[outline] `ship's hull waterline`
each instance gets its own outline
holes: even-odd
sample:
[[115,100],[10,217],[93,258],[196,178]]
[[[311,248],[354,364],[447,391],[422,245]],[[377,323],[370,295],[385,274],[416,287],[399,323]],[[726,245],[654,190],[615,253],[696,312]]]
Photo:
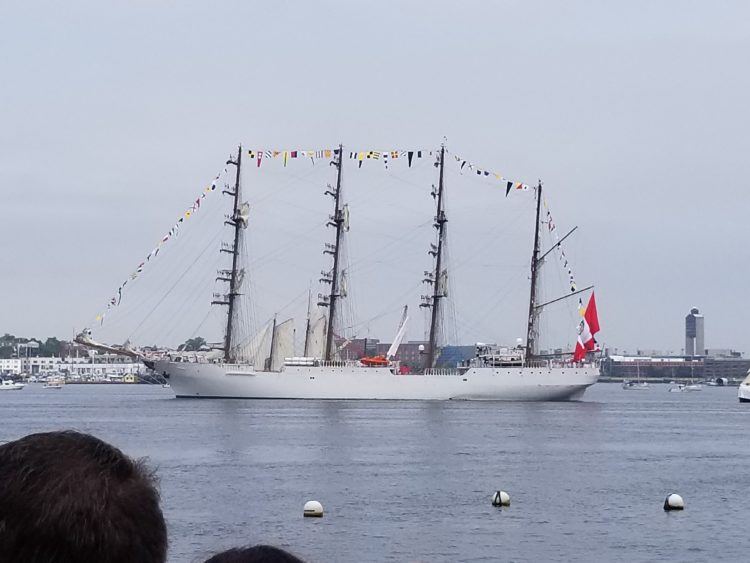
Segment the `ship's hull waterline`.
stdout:
[[368,400],[484,400],[507,401],[559,401],[580,399],[587,388],[595,383],[599,376],[599,368],[593,366],[561,368],[473,368],[459,375],[454,373],[396,375],[389,368],[287,366],[280,372],[262,372],[243,365],[157,361],[155,367],[156,373],[166,376],[177,398],[309,399]]

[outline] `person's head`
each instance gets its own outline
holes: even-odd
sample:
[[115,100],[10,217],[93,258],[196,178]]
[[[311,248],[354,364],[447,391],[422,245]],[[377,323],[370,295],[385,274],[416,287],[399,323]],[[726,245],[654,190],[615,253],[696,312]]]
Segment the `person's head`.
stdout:
[[69,431],[31,434],[0,446],[0,562],[59,563],[119,562],[161,563],[166,560],[167,532],[152,474],[142,464],[129,458],[118,449],[90,435]]
[[219,553],[204,562],[206,563],[304,563],[301,559],[279,548],[267,545],[257,545],[251,547],[235,548]]

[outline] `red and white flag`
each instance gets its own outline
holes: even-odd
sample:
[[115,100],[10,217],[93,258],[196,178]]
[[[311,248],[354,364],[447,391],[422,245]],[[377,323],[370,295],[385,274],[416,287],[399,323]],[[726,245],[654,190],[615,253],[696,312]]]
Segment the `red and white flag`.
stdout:
[[583,314],[578,329],[578,337],[573,357],[573,362],[581,362],[585,357],[587,352],[595,350],[596,346],[596,342],[594,336],[600,329],[594,294],[593,291],[588,304]]

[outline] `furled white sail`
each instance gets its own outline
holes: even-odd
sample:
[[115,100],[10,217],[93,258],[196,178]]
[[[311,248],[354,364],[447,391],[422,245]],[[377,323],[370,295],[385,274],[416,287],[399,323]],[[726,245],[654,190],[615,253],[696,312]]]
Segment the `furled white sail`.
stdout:
[[438,290],[441,295],[446,296],[448,295],[448,272],[445,268],[441,273],[439,277],[439,283]]
[[401,320],[398,329],[397,333],[392,343],[387,352],[386,358],[392,359],[396,354],[401,343],[405,335],[406,331],[407,324],[409,319],[408,314],[408,306],[405,306],[403,312]]
[[244,345],[240,349],[240,357],[244,360],[253,365],[257,369],[263,369],[264,363],[270,352],[272,322],[269,322]]
[[75,337],[75,342],[89,348],[107,353],[112,353],[138,359],[142,356],[137,352],[129,349],[129,342],[127,342],[121,347],[115,347],[100,343],[93,340],[91,330],[89,329],[85,329]]
[[244,229],[246,229],[248,225],[250,212],[250,207],[249,203],[245,202],[238,207],[235,217],[235,221]]
[[238,292],[242,287],[245,277],[245,270],[246,269],[242,268],[237,271],[237,275],[235,283],[235,292]]
[[350,228],[350,216],[348,204],[344,204],[343,209],[342,208],[344,221],[343,224],[344,231],[348,232]]
[[310,329],[306,341],[304,356],[314,358],[323,358],[325,350],[327,317],[322,311],[318,317],[311,319]]
[[348,274],[347,270],[342,270],[340,280],[339,295],[342,297],[346,297],[348,294]]
[[270,357],[270,371],[279,371],[284,363],[284,359],[290,357],[294,356],[294,326],[293,319],[289,319],[277,325],[274,330],[273,344]]

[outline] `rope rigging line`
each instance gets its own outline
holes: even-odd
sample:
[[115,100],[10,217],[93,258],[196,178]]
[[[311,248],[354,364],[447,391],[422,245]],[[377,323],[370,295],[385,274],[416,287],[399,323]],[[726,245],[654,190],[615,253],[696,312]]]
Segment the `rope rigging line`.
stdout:
[[[143,309],[157,296],[154,294],[149,294],[148,296],[130,306],[125,305],[123,310],[119,308],[115,309],[116,314],[110,318],[106,325],[105,330],[116,328],[123,325],[125,320],[130,318]],[[170,269],[178,272],[194,259],[193,255],[188,252],[183,255],[175,254],[170,255],[170,258],[179,262]],[[181,248],[189,247],[195,238],[200,236],[200,232],[194,229],[190,229],[180,237],[182,244]],[[195,224],[196,226],[205,223],[210,223],[209,219],[213,218],[221,212],[221,208],[218,206],[202,216]],[[157,266],[156,272],[159,271]]]
[[[490,306],[484,307],[484,314],[473,321],[474,324],[484,326],[484,328],[489,328],[483,323],[490,315],[495,313],[500,304],[508,298],[514,290],[512,285],[510,282],[506,282],[506,288],[505,292],[499,294]],[[516,280],[525,276],[526,272],[525,270],[515,273],[517,274],[510,279]]]
[[178,219],[158,243],[138,265],[134,271],[123,281],[110,299],[105,309],[95,316],[95,321],[103,324],[104,319],[110,309],[120,305],[122,297],[122,293],[128,283],[136,280],[151,261],[152,257],[155,260],[163,245],[179,233],[180,229],[184,224],[188,220],[200,210],[202,201],[206,198],[207,194],[214,192],[223,175],[227,174],[228,170],[226,166],[217,174],[209,186],[204,188],[195,200],[191,207],[182,213]]
[[208,310],[203,318],[198,325],[190,334],[190,338],[194,338],[198,336],[198,333],[202,327],[205,322],[212,313],[214,309],[208,309]]
[[524,213],[519,213],[514,217],[510,223],[502,223],[498,222],[496,227],[485,237],[486,242],[483,246],[479,246],[472,252],[467,255],[463,255],[461,260],[453,265],[453,272],[462,268],[472,259],[483,252],[489,247],[497,243],[500,233],[504,232],[506,227],[515,225],[524,217]]
[[413,234],[431,224],[433,220],[429,220],[415,227],[410,231],[403,235],[394,239],[370,253],[366,258],[361,258],[352,262],[349,271],[352,272],[363,272],[373,265],[373,258],[383,252],[389,249],[394,245],[405,240],[405,239],[410,238]]
[[[394,236],[386,231],[384,236],[392,239],[367,254],[360,253],[360,258],[350,261],[346,244],[342,243],[341,253],[348,279],[348,291],[344,306],[338,309],[337,316],[346,317],[347,323],[341,322],[342,330],[353,330],[369,324],[391,313],[390,307],[362,322],[354,322],[356,316],[356,293],[352,288],[350,274],[363,275],[380,268],[382,261],[376,261],[375,258],[387,256],[392,249],[405,241],[414,238],[414,234],[422,230],[433,221],[429,219],[399,236]],[[166,277],[170,283],[168,289],[162,294],[155,292],[135,304],[132,309],[126,309],[121,316],[113,316],[114,327],[120,327],[125,319],[129,320],[146,309],[147,313],[127,336],[128,341],[136,335],[144,335],[141,331],[157,310],[164,307],[176,288],[223,233],[223,225],[197,255],[175,256],[174,260],[180,267],[172,269]],[[293,239],[267,251],[260,256],[250,259],[244,238],[241,247],[247,258],[246,265],[249,271],[245,283],[250,291],[243,294],[238,310],[237,321],[245,330],[245,334],[249,334],[257,318],[258,306],[257,301],[247,296],[257,291],[257,280],[250,274],[251,270],[277,259],[293,247],[299,244],[299,240],[321,228],[322,220],[300,235],[289,232]],[[307,171],[301,174],[286,170],[286,151],[284,151],[285,166],[284,174],[272,167],[269,173],[286,179],[264,194],[261,190],[258,199],[246,198],[254,208],[289,192],[301,184],[319,185],[315,178],[318,174],[327,174],[329,167],[326,162],[325,166],[312,167]],[[185,298],[176,314],[153,326],[171,325],[165,333],[159,333],[163,339],[169,337],[182,327],[189,318],[194,306],[208,286],[216,286],[216,279],[188,284]],[[359,191],[347,189],[348,203],[354,206],[363,206],[384,196],[376,189],[385,185],[400,184],[419,189],[421,191],[426,189],[426,185],[412,181],[386,166],[386,177],[368,186],[368,190]],[[475,257],[483,254],[496,242],[496,238],[521,220],[524,214],[520,213],[510,222],[494,224],[484,242],[472,248],[469,253],[463,254],[455,263],[449,259],[449,248],[444,252],[451,277],[455,271],[463,271]],[[459,321],[456,311],[457,301],[453,282],[450,280],[451,294],[446,312],[452,322],[446,324],[446,319],[440,320],[440,330],[444,332],[451,326],[454,331],[453,338],[457,340]],[[425,157],[420,156],[412,161],[411,152],[409,156],[409,172],[424,172],[426,167],[433,165],[432,152],[424,151]],[[281,306],[277,312],[286,311],[297,305],[301,298],[308,293],[308,288]],[[196,223],[200,224],[205,219],[213,219],[220,207],[215,207],[202,214]],[[214,309],[210,308],[192,334],[200,330],[211,316]],[[184,224],[182,218],[169,233],[163,242],[177,235],[179,228]],[[392,301],[401,300],[404,295],[412,293],[421,286],[422,281],[416,281],[415,285]],[[380,216],[374,218],[363,216],[362,220],[377,224],[387,224]],[[200,202],[209,192],[205,190],[192,209],[192,216],[201,207]],[[291,208],[308,211],[308,208],[292,201],[284,203]],[[189,229],[184,237],[191,241],[191,235],[196,237],[194,229]],[[404,209],[417,213],[422,211],[405,204]],[[338,156],[342,167],[346,158],[344,152]],[[306,270],[305,266],[292,262],[290,266]],[[488,186],[487,173],[479,179]],[[149,254],[148,258],[156,257],[159,247]],[[242,169],[242,176],[246,178],[251,169]],[[467,170],[475,171],[474,165],[469,162]],[[417,251],[398,254],[401,259],[403,254],[410,256]],[[263,288],[263,292],[274,293],[270,288]],[[137,274],[141,271],[145,261],[138,267]],[[152,307],[148,309],[153,301],[153,297],[158,297]],[[457,173],[446,166],[449,174]],[[359,157],[359,169],[364,164]],[[184,219],[191,217],[189,209]],[[216,178],[214,184],[218,183],[221,173]],[[506,297],[502,296],[493,307]],[[173,272],[181,272],[175,278]],[[452,152],[450,161],[455,160]],[[131,284],[137,277],[131,277]],[[485,311],[485,318],[491,311]],[[464,173],[458,173],[462,178]],[[225,167],[223,174],[227,172]]]
[[139,324],[128,337],[128,341],[132,337],[134,333],[140,329],[141,327],[163,302],[166,298],[176,286],[192,268],[197,263],[199,258],[206,252],[211,245],[213,245],[222,233],[224,229],[221,229],[201,251],[196,258],[182,273],[170,288],[164,293],[162,297],[143,320]]
[[[284,311],[291,308],[291,307],[304,300],[302,299],[308,295],[308,289],[305,289],[304,291],[296,295],[290,300],[281,307],[274,310],[274,314],[269,315],[265,315],[266,322],[271,320],[276,314],[280,314]],[[282,294],[276,294],[280,296]],[[265,324],[264,322],[260,324]]]
[[[165,341],[173,334],[175,330],[184,326],[182,322],[192,310],[192,306],[196,304],[200,299],[205,297],[209,290],[217,284],[216,279],[211,279],[199,281],[193,287],[192,291],[188,292],[188,296],[182,304],[179,311],[176,316],[170,316],[166,323],[155,325],[154,329],[168,323],[169,328],[165,333],[161,334],[161,338]],[[222,262],[218,255],[215,261],[215,269],[218,269],[218,265]]]

